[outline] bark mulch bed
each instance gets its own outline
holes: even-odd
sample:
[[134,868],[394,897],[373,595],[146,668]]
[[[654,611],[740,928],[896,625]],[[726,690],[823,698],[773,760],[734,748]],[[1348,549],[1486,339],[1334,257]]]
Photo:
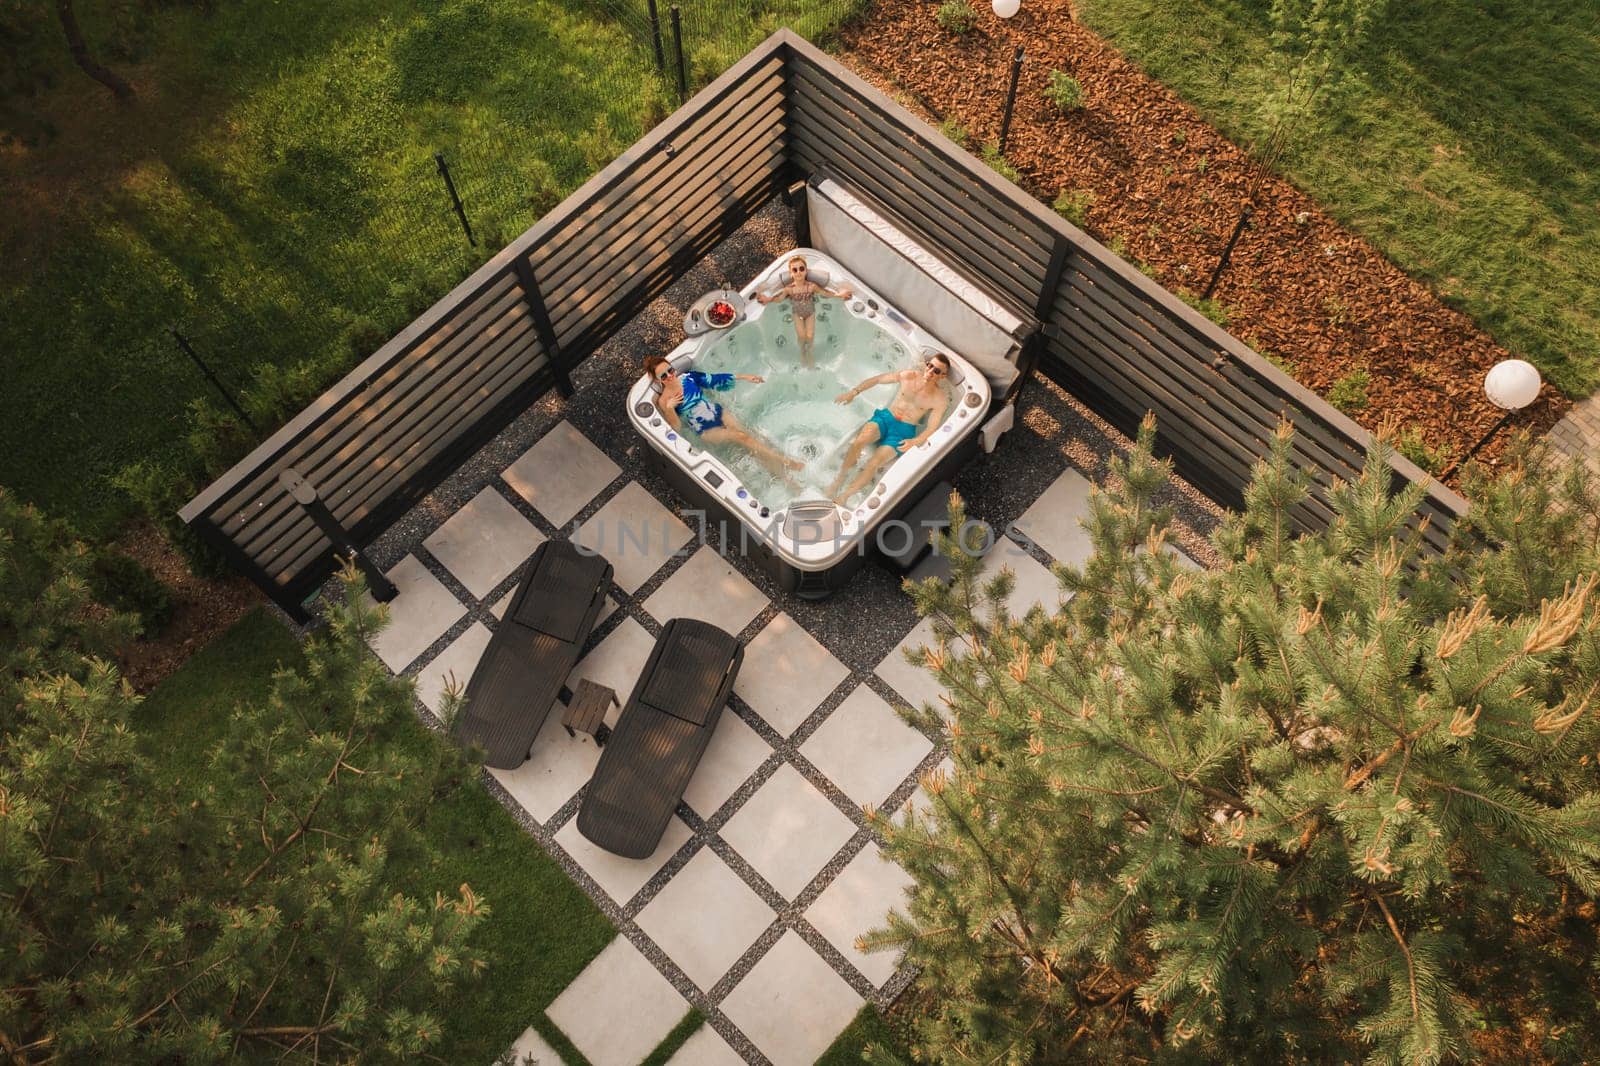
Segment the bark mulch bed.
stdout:
[[170,590],[174,608],[170,621],[160,632],[132,642],[119,651],[118,659],[125,677],[140,693],[147,693],[198,651],[240,619],[250,609],[265,601],[244,577],[209,579],[193,575],[186,561],[161,532],[145,522],[125,529],[112,547],[146,566]]
[[[1113,245],[1171,290],[1202,291],[1245,204],[1250,176],[1245,152],[1214,130],[1188,105],[1072,17],[1067,0],[1030,0],[1005,24],[978,2],[978,26],[962,36],[940,29],[926,0],[878,0],[866,17],[843,35],[844,60],[890,95],[968,132],[972,151],[997,139],[1013,50],[1021,44],[1026,52],[1005,158],[1020,171],[1022,186],[1049,203],[1064,189],[1093,193],[1084,227],[1098,240]],[[1465,315],[1445,306],[1427,286],[1407,276],[1362,238],[1345,229],[1289,182],[1270,177],[1213,299],[1227,310],[1226,328],[1324,396],[1339,380],[1366,372],[1366,405],[1344,407],[1357,422],[1374,429],[1386,421],[1420,436],[1436,472],[1461,455],[1503,414],[1482,395],[1483,374],[1509,355]],[[1517,417],[1518,425],[1544,433],[1571,404],[1548,383],[1535,405]],[[1052,69],[1074,76],[1084,89],[1085,107],[1065,115],[1043,95]],[[1501,432],[1478,456],[1492,462],[1511,435]]]

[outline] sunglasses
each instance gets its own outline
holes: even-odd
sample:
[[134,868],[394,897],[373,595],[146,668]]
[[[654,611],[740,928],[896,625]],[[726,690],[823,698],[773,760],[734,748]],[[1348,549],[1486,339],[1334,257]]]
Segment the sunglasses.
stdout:
[[933,360],[928,360],[925,364],[926,368],[931,371],[937,376],[943,376],[947,373],[947,369],[941,364]]
[[655,377],[655,380],[660,383],[664,383],[668,378],[677,374],[676,368],[668,367],[660,374]]

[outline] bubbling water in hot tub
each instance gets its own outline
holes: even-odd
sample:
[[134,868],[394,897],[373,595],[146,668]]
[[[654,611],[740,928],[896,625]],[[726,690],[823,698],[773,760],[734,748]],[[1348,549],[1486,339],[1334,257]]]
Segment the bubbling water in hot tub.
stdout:
[[894,386],[878,386],[845,405],[835,404],[835,398],[871,376],[912,366],[920,357],[892,335],[844,310],[838,301],[818,297],[812,368],[803,368],[789,304],[771,304],[757,319],[736,325],[698,357],[693,368],[708,373],[739,373],[763,376],[760,386],[741,381],[730,391],[712,395],[750,429],[770,441],[778,450],[805,465],[788,479],[777,478],[745,450],[726,444],[696,443],[721,459],[762,504],[775,511],[797,500],[824,500],[850,440],[878,406],[887,406],[894,393]]

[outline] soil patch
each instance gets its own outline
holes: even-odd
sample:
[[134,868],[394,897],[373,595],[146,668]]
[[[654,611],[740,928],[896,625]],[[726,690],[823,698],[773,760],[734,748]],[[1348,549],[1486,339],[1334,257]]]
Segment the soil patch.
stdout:
[[147,693],[204,646],[240,619],[246,612],[263,601],[259,592],[243,577],[211,579],[194,576],[183,557],[158,529],[144,522],[127,527],[111,547],[145,565],[170,590],[174,602],[171,621],[160,633],[133,642],[120,651],[118,658],[125,677],[140,693]]
[[[969,149],[997,140],[1013,52],[1019,44],[1026,51],[1005,158],[1020,172],[1020,185],[1049,203],[1066,190],[1085,206],[1083,228],[1142,267],[1169,290],[1191,295],[1203,289],[1247,200],[1248,157],[1189,106],[1072,17],[1066,0],[1031,0],[1006,23],[979,6],[978,26],[961,36],[939,28],[933,7],[919,0],[879,0],[864,20],[843,33],[843,58],[882,90],[969,137]],[[1320,394],[1337,396],[1341,409],[1369,429],[1391,421],[1406,437],[1406,452],[1436,472],[1467,451],[1503,414],[1482,395],[1483,376],[1494,363],[1512,356],[1465,315],[1445,305],[1429,287],[1410,277],[1287,181],[1273,178],[1267,184],[1214,294],[1213,314],[1225,317],[1227,329]],[[1548,383],[1536,403],[1516,419],[1520,426],[1544,433],[1571,404]],[[1063,113],[1044,95],[1053,69],[1074,77],[1083,88],[1083,109]],[[1502,431],[1478,455],[1492,463],[1511,435]]]

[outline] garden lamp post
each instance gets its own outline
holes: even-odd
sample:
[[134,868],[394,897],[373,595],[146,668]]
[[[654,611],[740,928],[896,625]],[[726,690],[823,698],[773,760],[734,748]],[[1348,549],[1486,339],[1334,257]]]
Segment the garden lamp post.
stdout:
[[[1005,103],[1001,128],[998,140],[998,151],[1002,156],[1005,151],[1024,53],[1023,47],[1019,45],[1015,50],[1011,66],[1009,83]],[[992,10],[997,17],[1003,20],[1008,20],[1020,10],[1021,0],[992,0]]]
[[1440,476],[1441,481],[1473,458],[1481,448],[1512,420],[1516,413],[1532,404],[1539,394],[1542,384],[1540,373],[1532,364],[1520,359],[1511,359],[1499,362],[1489,370],[1484,379],[1484,391],[1490,402],[1504,411],[1503,415],[1478,439],[1461,459],[1450,464]]

